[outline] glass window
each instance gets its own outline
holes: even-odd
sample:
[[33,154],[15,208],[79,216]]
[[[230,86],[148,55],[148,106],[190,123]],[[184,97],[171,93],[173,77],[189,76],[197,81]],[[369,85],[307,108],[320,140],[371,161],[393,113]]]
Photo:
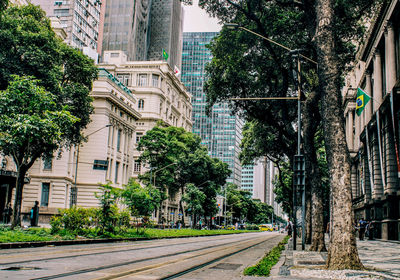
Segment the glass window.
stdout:
[[77,194],[78,192],[76,187],[71,187],[70,198],[70,207],[72,207],[76,205],[77,203]]
[[140,139],[142,138],[143,134],[142,132],[137,132],[136,135],[136,143],[139,143]]
[[140,162],[135,161],[134,166],[134,172],[138,172],[137,173],[141,171],[141,166]]
[[139,86],[147,86],[147,74],[139,74],[138,85]]
[[138,109],[144,109],[144,100],[143,99],[139,99],[138,104]]
[[155,87],[159,87],[159,75],[157,75],[153,74],[152,77],[152,86]]
[[42,187],[41,202],[41,206],[46,206],[47,208],[49,201],[49,195],[50,183],[42,183]]
[[52,159],[51,157],[47,157],[43,159],[43,169],[46,170],[51,170],[52,168]]

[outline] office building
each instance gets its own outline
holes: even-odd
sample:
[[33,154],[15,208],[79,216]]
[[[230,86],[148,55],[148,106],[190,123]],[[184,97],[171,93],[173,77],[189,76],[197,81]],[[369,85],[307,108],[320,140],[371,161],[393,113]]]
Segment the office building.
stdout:
[[193,96],[192,100],[193,112],[193,132],[201,137],[202,143],[207,146],[210,156],[220,159],[228,164],[232,173],[228,181],[240,186],[242,178],[241,171],[242,169],[239,158],[243,122],[237,115],[231,115],[231,111],[227,103],[223,103],[214,105],[211,111],[211,115],[207,117],[206,110],[206,95],[203,90],[205,79],[205,65],[212,60],[211,51],[205,46],[219,33],[211,32],[184,32],[183,37],[182,66],[182,82],[187,86],[188,90]]
[[45,0],[31,0],[31,4],[38,5],[46,12],[47,17],[55,17],[59,18],[61,26],[67,34],[67,37],[64,41],[68,44],[82,50],[87,55],[96,61],[98,58],[98,43],[100,20],[100,13],[102,2],[101,0],[57,0],[53,1]]
[[[147,55],[148,47],[150,42],[149,38],[150,34],[150,16],[151,0],[134,0],[130,1],[126,0],[108,0],[105,6],[105,13],[103,29],[102,50],[106,51],[115,50],[124,50],[129,61],[142,61],[147,60]],[[161,60],[160,56],[157,60]]]
[[[362,47],[358,55],[358,60],[353,70],[348,74],[345,85],[342,91],[344,103],[344,114],[346,121],[346,139],[351,158],[351,181],[353,204],[356,219],[363,219],[372,221],[374,226],[374,237],[387,240],[400,240],[400,214],[399,210],[400,190],[399,140],[400,102],[400,25],[398,20],[400,13],[400,2],[392,0],[387,2],[382,6],[374,23],[370,28],[367,39],[363,42]],[[357,88],[361,88],[372,98],[359,116],[356,112],[356,102]]]
[[163,56],[163,49],[168,55],[167,61],[172,68],[176,67],[181,68],[183,14],[183,10],[180,0],[109,0],[106,4],[105,12],[103,37],[102,46],[102,51],[116,51],[121,50],[126,53],[128,61],[157,61],[166,60]]

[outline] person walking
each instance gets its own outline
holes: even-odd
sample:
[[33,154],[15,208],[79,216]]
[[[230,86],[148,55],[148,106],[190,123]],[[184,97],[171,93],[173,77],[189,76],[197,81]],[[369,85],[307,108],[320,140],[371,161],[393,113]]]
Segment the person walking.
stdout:
[[11,206],[11,203],[8,203],[6,207],[4,208],[3,215],[3,223],[6,224],[10,223],[12,214],[13,214],[13,210]]
[[35,201],[35,205],[32,208],[30,212],[30,219],[31,225],[32,227],[37,226],[38,226],[39,209],[39,202],[37,201]]
[[359,221],[358,225],[359,231],[359,240],[364,240],[364,237],[366,225],[366,221],[365,221],[361,218]]

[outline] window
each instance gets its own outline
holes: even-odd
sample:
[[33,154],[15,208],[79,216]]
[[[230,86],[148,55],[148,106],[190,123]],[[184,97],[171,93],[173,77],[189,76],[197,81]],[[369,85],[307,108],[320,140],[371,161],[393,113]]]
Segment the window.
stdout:
[[51,170],[52,168],[52,159],[51,157],[47,157],[43,159],[43,170]]
[[41,202],[41,206],[46,206],[47,208],[49,201],[49,195],[50,183],[42,183],[42,187]]
[[118,73],[117,78],[120,82],[126,86],[129,86],[130,84],[130,74],[119,74]]
[[121,135],[122,131],[123,130],[119,129],[117,135],[117,151],[120,151],[121,141]]
[[144,109],[144,100],[143,99],[139,99],[138,104],[138,109]]
[[119,53],[112,53],[111,52],[110,57],[114,58],[119,57]]
[[159,87],[159,75],[157,75],[153,74],[152,77],[152,86],[155,87]]
[[141,166],[140,162],[135,161],[134,166],[134,172],[139,173],[141,170]]
[[137,132],[136,135],[136,143],[139,143],[140,139],[142,138],[143,134],[142,132]]
[[106,160],[94,160],[94,162],[93,169],[96,170],[107,170],[108,168],[108,161]]
[[78,192],[76,187],[71,187],[70,198],[70,208],[76,205],[77,203],[77,194]]
[[115,177],[114,182],[117,183],[118,183],[118,177],[120,162],[116,162],[115,169]]
[[147,86],[147,74],[139,74],[138,85],[139,86]]

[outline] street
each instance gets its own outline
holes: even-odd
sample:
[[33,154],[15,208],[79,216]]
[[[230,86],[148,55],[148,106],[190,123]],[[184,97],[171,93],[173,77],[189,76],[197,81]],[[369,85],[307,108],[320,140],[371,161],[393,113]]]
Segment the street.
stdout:
[[[210,279],[210,273],[214,274],[212,278],[222,278],[217,275],[224,275],[223,279],[229,279],[227,275],[238,276],[245,267],[253,264],[269,250],[281,241],[285,235],[269,232],[262,232],[219,236],[156,240],[107,244],[77,245],[54,247],[0,250],[0,279],[7,279],[156,279],[193,279],[192,274],[196,275],[196,279]],[[245,257],[238,257],[245,253]]]

